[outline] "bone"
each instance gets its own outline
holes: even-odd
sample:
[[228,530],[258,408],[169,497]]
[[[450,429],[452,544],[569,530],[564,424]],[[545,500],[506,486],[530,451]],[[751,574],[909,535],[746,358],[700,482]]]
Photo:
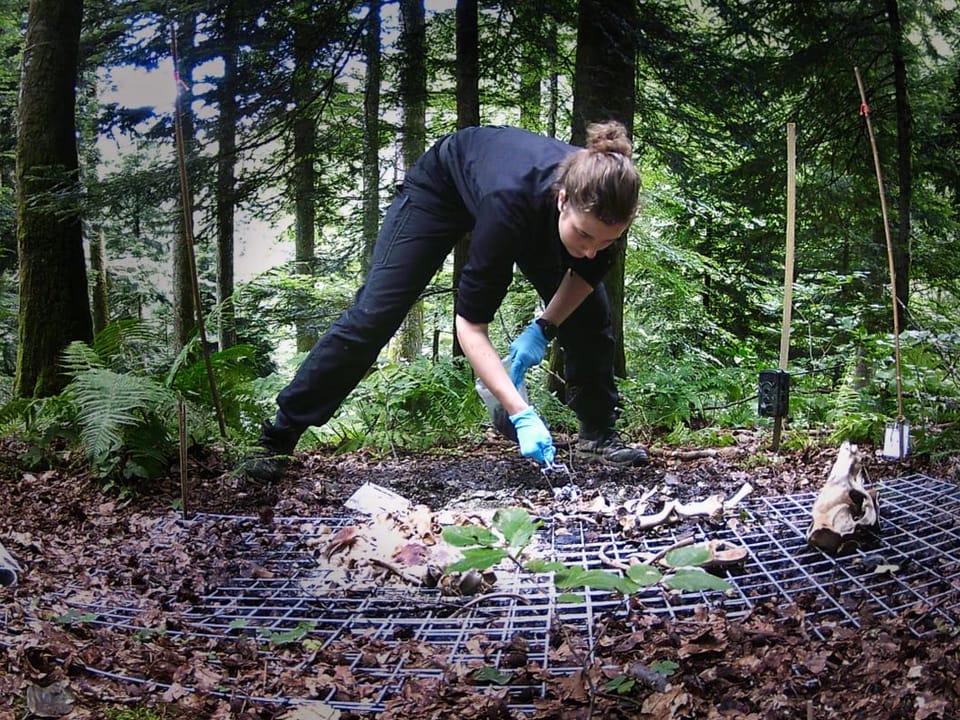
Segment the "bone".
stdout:
[[676,507],[676,501],[667,501],[659,513],[637,517],[637,528],[642,530],[652,528],[664,523],[674,511]]
[[879,522],[879,501],[875,490],[868,491],[864,488],[860,457],[857,446],[845,441],[841,446],[827,479],[812,508],[812,521],[807,533],[807,540],[810,545],[831,554],[839,552],[841,548],[855,543],[862,528],[875,528]]
[[748,495],[752,493],[753,489],[752,485],[748,481],[728,500],[724,501],[723,506],[725,510],[730,510],[736,508]]
[[675,508],[676,512],[682,517],[687,518],[701,516],[712,516],[721,512],[724,506],[722,496],[718,495],[712,495],[703,500],[684,504],[676,503]]

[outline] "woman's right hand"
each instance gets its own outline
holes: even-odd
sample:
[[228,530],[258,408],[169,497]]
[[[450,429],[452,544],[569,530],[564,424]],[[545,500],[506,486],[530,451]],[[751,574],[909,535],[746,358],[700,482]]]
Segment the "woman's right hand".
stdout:
[[551,434],[533,407],[529,406],[523,410],[509,417],[516,430],[521,453],[525,457],[530,457],[545,465],[553,465],[556,453]]

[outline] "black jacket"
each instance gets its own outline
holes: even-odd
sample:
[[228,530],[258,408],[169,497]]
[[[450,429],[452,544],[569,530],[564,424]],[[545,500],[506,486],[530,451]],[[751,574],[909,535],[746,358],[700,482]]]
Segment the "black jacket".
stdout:
[[429,187],[451,200],[450,207],[469,216],[472,226],[469,254],[458,287],[457,313],[472,322],[490,323],[510,286],[515,263],[519,267],[551,265],[556,268],[558,281],[568,267],[592,285],[599,283],[613,262],[616,245],[601,251],[592,259],[571,257],[562,245],[558,230],[559,211],[553,186],[559,162],[579,148],[554,139],[512,127],[483,126],[464,129],[443,138],[411,170],[422,189],[425,179]]

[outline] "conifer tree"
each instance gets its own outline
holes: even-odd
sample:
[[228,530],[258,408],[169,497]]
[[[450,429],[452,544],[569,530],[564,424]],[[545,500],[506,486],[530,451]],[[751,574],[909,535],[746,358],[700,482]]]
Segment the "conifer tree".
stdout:
[[92,341],[92,324],[82,237],[75,113],[78,60],[83,7],[81,0],[30,0],[20,84],[16,154],[17,199],[17,225],[20,313],[15,392],[21,398],[57,394],[67,381],[59,369],[60,354],[71,341]]

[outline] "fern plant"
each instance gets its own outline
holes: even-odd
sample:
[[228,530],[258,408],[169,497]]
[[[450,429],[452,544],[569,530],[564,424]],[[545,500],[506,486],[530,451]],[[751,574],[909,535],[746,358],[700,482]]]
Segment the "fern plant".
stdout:
[[[176,417],[176,393],[146,375],[119,372],[105,366],[105,359],[96,351],[97,343],[91,346],[75,341],[63,352],[62,365],[73,378],[64,391],[63,396],[75,406],[79,445],[93,472],[99,477],[107,481],[146,479],[158,475],[173,455],[173,440],[176,436],[167,419]],[[116,356],[105,350],[108,359]]]
[[[166,470],[175,457],[179,432],[177,407],[180,396],[185,399],[190,440],[203,445],[219,437],[204,363],[192,344],[171,367],[160,333],[148,323],[130,320],[111,324],[89,344],[74,341],[61,355],[61,367],[71,380],[61,395],[52,398],[11,400],[0,409],[0,428],[7,434],[17,434],[30,446],[21,459],[31,467],[54,464],[60,450],[78,450],[96,476],[109,485],[127,485],[156,477]],[[261,417],[251,393],[251,354],[242,346],[211,356],[231,430],[242,434],[245,421],[254,415]]]
[[[210,355],[210,362],[217,386],[217,394],[227,427],[242,431],[243,428],[254,427],[272,411],[262,398],[271,397],[277,393],[264,394],[257,391],[257,358],[254,348],[245,344],[240,344]],[[205,360],[200,353],[198,338],[194,338],[181,352],[167,372],[164,384],[182,394],[192,407],[204,408],[206,417],[210,416],[209,409],[215,407]],[[211,440],[213,424],[202,433],[198,440]],[[202,431],[204,427],[192,422],[189,426]]]
[[75,406],[61,395],[41,398],[14,398],[0,407],[0,434],[6,437],[17,437],[24,446],[18,457],[24,468],[31,470],[40,470],[55,464],[60,449],[75,446],[78,437]]
[[[76,404],[80,444],[95,474],[100,478],[144,479],[157,476],[172,455],[174,437],[167,425],[166,418],[175,417],[176,397],[173,391],[146,376],[120,373],[104,368],[93,367],[78,373],[65,389],[65,395]],[[85,353],[82,349],[74,348],[74,352]]]
[[876,400],[868,394],[867,372],[864,368],[865,362],[858,353],[848,361],[842,380],[835,393],[834,404],[828,417],[834,428],[831,440],[837,442],[848,440],[855,442],[867,442],[880,435],[887,417],[878,409]]
[[321,439],[335,442],[342,451],[365,445],[386,449],[422,450],[455,443],[468,436],[478,434],[485,412],[473,386],[473,375],[467,364],[444,360],[434,362],[423,358],[411,363],[386,363],[370,374],[350,396],[334,420],[323,432]]

